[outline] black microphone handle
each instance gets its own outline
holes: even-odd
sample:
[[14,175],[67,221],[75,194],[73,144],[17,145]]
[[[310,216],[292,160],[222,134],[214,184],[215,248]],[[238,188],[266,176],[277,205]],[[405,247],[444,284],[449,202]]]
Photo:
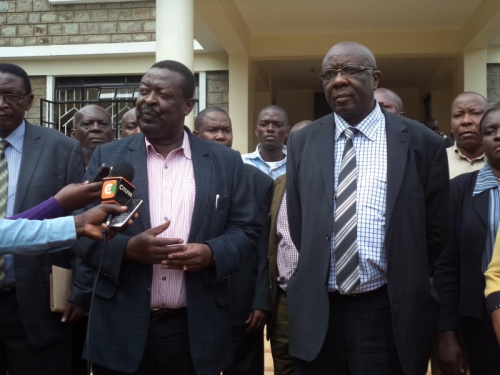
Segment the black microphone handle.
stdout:
[[108,227],[110,223],[114,216],[114,214],[113,213],[109,213],[106,219],[105,223]]

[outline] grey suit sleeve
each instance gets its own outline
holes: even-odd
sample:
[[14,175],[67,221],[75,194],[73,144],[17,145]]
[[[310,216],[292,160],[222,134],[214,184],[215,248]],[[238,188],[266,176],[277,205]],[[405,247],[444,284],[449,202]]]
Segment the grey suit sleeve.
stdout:
[[299,173],[297,168],[296,161],[297,154],[293,145],[294,135],[291,134],[287,143],[287,156],[286,191],[287,209],[290,234],[293,242],[298,251],[300,252],[301,238],[301,222],[302,218],[301,209],[301,203],[299,187],[298,174]]

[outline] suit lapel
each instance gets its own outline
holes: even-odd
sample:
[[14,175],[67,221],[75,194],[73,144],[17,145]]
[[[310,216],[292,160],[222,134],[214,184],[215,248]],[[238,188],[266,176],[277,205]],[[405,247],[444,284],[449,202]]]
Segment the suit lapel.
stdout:
[[385,116],[386,126],[387,150],[387,182],[386,205],[386,232],[390,222],[399,191],[403,178],[406,167],[409,144],[409,134],[405,132],[406,126],[397,118]]
[[334,132],[335,126],[333,113],[324,118],[320,123],[320,126],[315,130],[314,137],[318,159],[318,163],[320,166],[323,178],[323,182],[331,206],[333,210],[333,196],[334,174],[334,142],[335,144]]
[[[212,164],[209,157],[209,151],[198,138],[189,133],[188,131],[192,157],[193,170],[195,181],[195,202],[193,210],[193,218],[204,218],[210,199],[212,172]],[[192,220],[190,229],[188,242],[193,242],[193,238],[199,231],[203,220]]]
[[145,140],[143,135],[139,136],[133,137],[133,141],[129,144],[129,150],[133,156],[126,159],[130,161],[134,168],[134,172],[135,176],[133,182],[136,187],[133,198],[136,199],[141,199],[144,201],[139,211],[139,219],[145,231],[151,227],[149,205],[149,191],[147,169],[147,154],[145,146]]
[[35,172],[44,144],[41,134],[38,133],[34,125],[32,125],[26,121],[26,127],[24,139],[21,163],[17,185],[16,196],[14,208],[14,212],[17,213],[21,211],[21,205],[24,201],[33,176]]
[[489,209],[489,190],[472,197],[472,201],[475,208],[477,214],[481,219],[486,228],[488,223],[488,219],[487,217]]

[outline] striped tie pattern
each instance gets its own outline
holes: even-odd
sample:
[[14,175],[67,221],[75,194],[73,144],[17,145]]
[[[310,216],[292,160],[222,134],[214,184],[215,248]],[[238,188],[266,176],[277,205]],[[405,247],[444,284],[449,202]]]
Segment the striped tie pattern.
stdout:
[[344,132],[347,139],[343,153],[338,180],[338,185],[336,195],[336,205],[334,225],[335,241],[335,259],[336,281],[338,289],[345,294],[351,294],[360,283],[360,276],[358,250],[357,233],[356,196],[356,190],[357,186],[356,181],[357,174],[356,169],[356,156],[353,144],[353,139],[359,130],[350,126]]
[[[0,218],[4,218],[6,215],[7,198],[8,178],[8,169],[7,160],[5,154],[5,148],[9,145],[8,141],[4,140],[0,140]],[[5,277],[4,261],[4,257],[0,255],[0,286],[3,282]]]

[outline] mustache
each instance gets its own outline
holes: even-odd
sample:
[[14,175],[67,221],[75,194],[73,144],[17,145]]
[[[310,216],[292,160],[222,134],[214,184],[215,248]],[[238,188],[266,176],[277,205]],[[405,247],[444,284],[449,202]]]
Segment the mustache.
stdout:
[[144,104],[140,106],[140,111],[143,112],[150,112],[156,114],[158,114],[158,111],[153,107],[146,104]]

